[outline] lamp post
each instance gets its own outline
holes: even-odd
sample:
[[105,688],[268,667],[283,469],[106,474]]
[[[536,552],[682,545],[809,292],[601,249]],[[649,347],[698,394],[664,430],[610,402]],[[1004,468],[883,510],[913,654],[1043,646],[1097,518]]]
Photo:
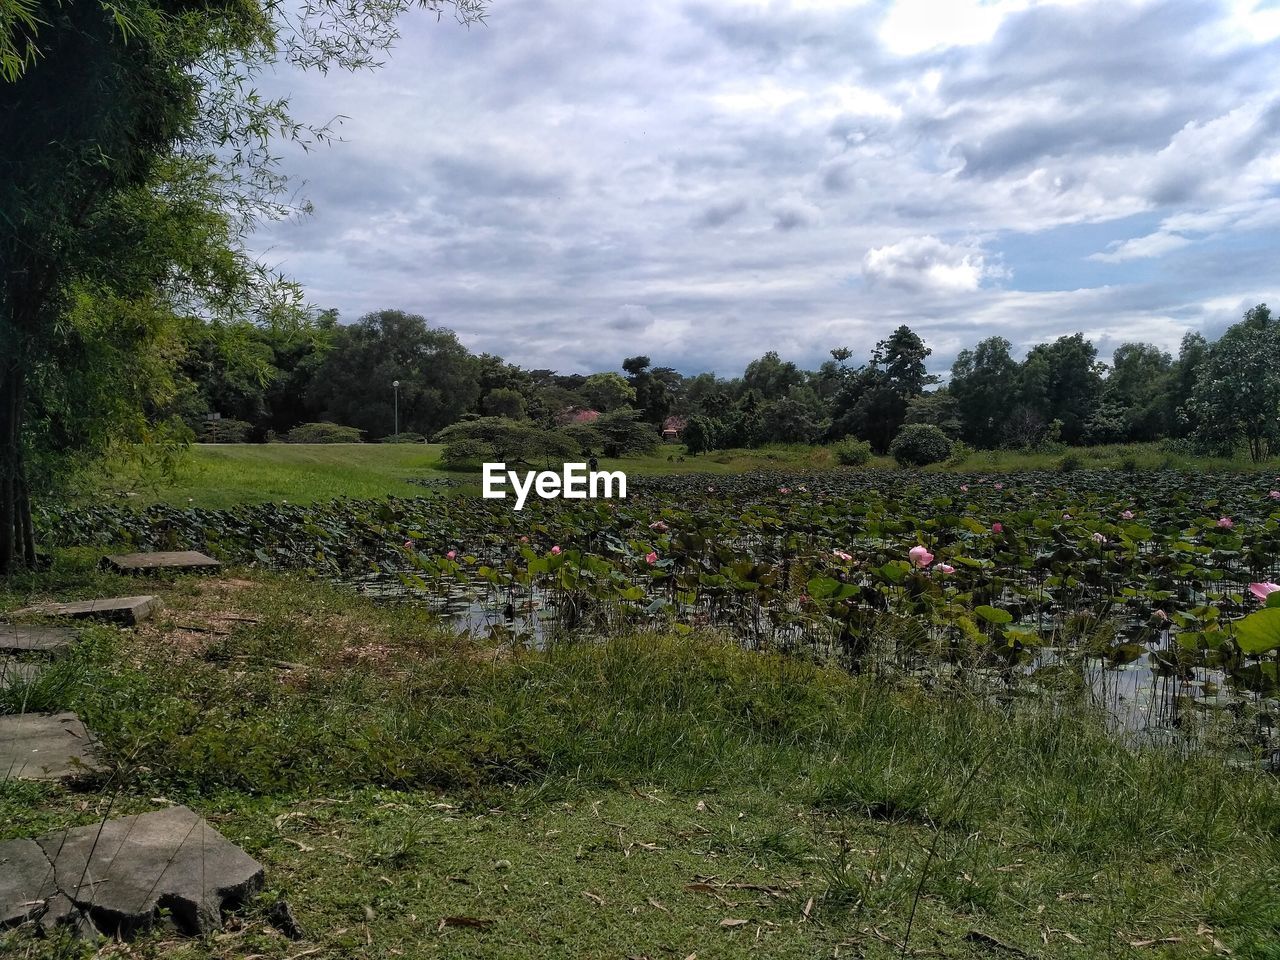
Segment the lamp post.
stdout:
[[400,385],[400,380],[395,380],[392,385],[394,390],[394,436],[398,438],[399,431],[398,420],[398,389]]

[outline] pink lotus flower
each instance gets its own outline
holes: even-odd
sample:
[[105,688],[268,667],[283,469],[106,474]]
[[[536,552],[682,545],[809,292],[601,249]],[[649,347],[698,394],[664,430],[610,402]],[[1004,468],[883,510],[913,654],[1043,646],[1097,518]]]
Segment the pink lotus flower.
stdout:
[[958,488],[962,492],[968,492],[969,488],[968,484],[963,484]]
[[456,550],[450,550],[446,553],[446,557],[451,560],[456,559],[457,554]]
[[415,543],[412,539],[408,539],[404,541],[404,548],[411,550],[415,548]]
[[853,559],[852,555],[839,549],[833,549],[833,555],[837,558],[846,562],[851,562]]
[[1157,609],[1153,611],[1153,616],[1157,619],[1163,621],[1168,621],[1170,616],[1162,609]]
[[1259,583],[1251,583],[1248,588],[1255,598],[1262,602],[1266,602],[1269,595],[1280,590],[1280,584],[1268,582],[1263,582]]
[[1224,516],[1219,518],[1216,525],[1221,528],[1229,529],[1234,527],[1234,522],[1230,517]]
[[909,554],[912,563],[917,567],[922,569],[927,567],[934,561],[934,555],[929,552],[924,546],[916,546],[910,549]]
[[1130,520],[1134,519],[1134,515],[1133,511],[1129,510],[1124,510],[1121,515],[1123,519]]
[[935,571],[942,574],[947,575],[951,574],[955,572],[955,568],[949,564],[943,563],[939,563],[934,568]]
[[1002,534],[1004,530],[1002,523],[997,522],[993,523],[991,529],[994,534]]
[[1107,538],[1103,534],[1099,532],[1092,533],[1092,539],[1096,544],[1102,545],[1107,542]]
[[529,541],[529,537],[526,535],[522,535],[519,542],[527,544]]
[[995,483],[993,488],[998,491],[1003,490],[1004,484],[1000,482]]
[[551,553],[554,555],[558,555],[562,552],[560,545],[554,545],[551,549]]
[[659,520],[649,524],[649,529],[659,532],[665,532],[669,529],[665,522]]
[[1072,519],[1070,514],[1065,512],[1061,515],[1063,520],[1068,520]]
[[779,493],[786,495],[786,494],[790,494],[791,491],[789,487],[782,486],[784,487],[779,487]]
[[1273,490],[1269,492],[1269,497],[1274,500],[1280,500],[1280,490]]
[[646,556],[646,561],[649,565],[653,565],[657,563],[658,559],[658,554],[654,551],[650,551]]

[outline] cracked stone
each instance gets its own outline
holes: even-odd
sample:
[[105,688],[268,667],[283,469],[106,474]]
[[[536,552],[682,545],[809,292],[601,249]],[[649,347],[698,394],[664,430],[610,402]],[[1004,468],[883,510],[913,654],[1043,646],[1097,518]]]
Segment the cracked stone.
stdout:
[[0,925],[11,926],[30,920],[43,930],[65,925],[81,935],[130,936],[167,918],[183,933],[201,935],[222,930],[222,910],[241,904],[262,886],[264,868],[187,807],[177,806],[160,811],[122,818],[41,837],[0,843]]
[[92,737],[75,713],[65,712],[56,714],[31,713],[0,716],[0,781],[8,779],[59,779],[88,775],[104,770],[94,757]]
[[17,611],[18,614],[38,616],[65,617],[76,619],[93,619],[134,625],[148,618],[158,605],[158,598],[150,595],[111,598],[65,603],[53,603],[30,607]]

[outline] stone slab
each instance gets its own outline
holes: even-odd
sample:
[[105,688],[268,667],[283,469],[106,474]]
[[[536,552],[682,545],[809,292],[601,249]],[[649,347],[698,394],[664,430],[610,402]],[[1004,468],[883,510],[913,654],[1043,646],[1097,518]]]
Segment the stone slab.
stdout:
[[0,716],[0,779],[54,780],[90,774],[103,769],[94,756],[92,738],[76,714],[66,712],[55,714],[24,714]]
[[221,568],[221,562],[198,551],[168,551],[166,552],[145,552],[108,556],[104,561],[107,566],[119,572],[137,574],[164,571],[193,572],[209,572]]
[[27,660],[9,656],[0,656],[0,691],[16,685],[30,683],[42,674],[48,665],[46,661],[36,660]]
[[47,604],[24,608],[16,613],[27,615],[101,620],[129,625],[134,625],[148,618],[158,606],[158,598],[150,595],[99,599],[86,601]]
[[76,639],[76,632],[73,628],[65,627],[28,625],[5,623],[0,623],[0,654],[37,654],[57,655],[66,651]]
[[0,843],[0,924],[12,926],[30,920],[46,933],[55,926],[67,926],[83,935],[129,936],[156,924],[166,912],[174,925],[187,934],[202,935],[222,930],[222,909],[238,905],[262,887],[263,867],[187,807],[179,806],[37,837]]

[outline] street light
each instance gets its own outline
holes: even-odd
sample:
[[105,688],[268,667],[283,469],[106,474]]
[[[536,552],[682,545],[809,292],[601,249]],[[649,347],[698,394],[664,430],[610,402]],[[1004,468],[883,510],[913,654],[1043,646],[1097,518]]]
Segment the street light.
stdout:
[[398,422],[398,389],[400,385],[400,380],[395,380],[392,385],[394,389],[394,436],[398,438],[399,431]]

